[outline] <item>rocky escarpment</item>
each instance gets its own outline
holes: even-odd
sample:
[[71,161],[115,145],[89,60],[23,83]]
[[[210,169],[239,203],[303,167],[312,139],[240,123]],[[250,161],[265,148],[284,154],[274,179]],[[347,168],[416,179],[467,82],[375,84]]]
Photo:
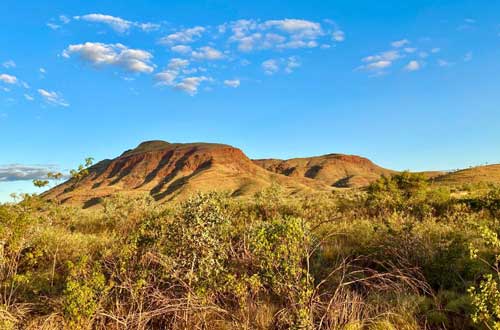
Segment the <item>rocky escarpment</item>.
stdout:
[[318,180],[330,186],[337,187],[360,187],[365,186],[377,179],[382,175],[390,175],[393,171],[378,166],[366,158],[352,155],[336,154],[330,154],[322,156],[305,158],[298,158],[286,160],[272,159],[267,159],[255,160],[254,163],[270,171],[292,177],[303,177]]
[[228,145],[204,143],[192,143],[184,144],[159,141],[149,141],[140,144],[137,148],[129,150],[113,160],[104,160],[89,168],[89,174],[80,181],[70,180],[48,191],[43,197],[58,200],[63,203],[82,204],[89,207],[98,202],[104,197],[119,193],[126,194],[149,194],[157,200],[163,200],[182,199],[198,191],[208,191],[215,190],[226,191],[236,196],[243,196],[253,194],[273,184],[278,184],[286,191],[293,193],[304,191],[328,190],[327,186],[315,180],[304,178],[297,180],[292,179],[277,173],[270,172],[253,163],[241,150]]

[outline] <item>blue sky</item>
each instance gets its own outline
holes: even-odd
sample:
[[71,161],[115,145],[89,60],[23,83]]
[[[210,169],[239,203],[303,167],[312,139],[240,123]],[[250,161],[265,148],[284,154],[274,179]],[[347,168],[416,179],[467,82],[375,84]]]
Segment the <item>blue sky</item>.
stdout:
[[206,141],[227,143],[241,148],[252,158],[288,158],[338,152],[365,156],[388,168],[417,170],[461,168],[479,164],[500,162],[500,1],[481,1],[281,1],[67,1],[3,0],[0,5],[0,165],[0,201],[5,200],[10,192],[33,191],[30,179],[38,176],[48,168],[63,170],[76,167],[88,155],[98,160],[113,157],[145,140],[158,139],[174,142]]

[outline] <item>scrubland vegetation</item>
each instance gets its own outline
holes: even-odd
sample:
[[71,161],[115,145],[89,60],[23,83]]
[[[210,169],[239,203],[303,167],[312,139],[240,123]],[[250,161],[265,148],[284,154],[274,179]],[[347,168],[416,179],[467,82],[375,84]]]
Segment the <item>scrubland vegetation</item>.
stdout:
[[470,186],[464,189],[435,188],[421,176],[403,173],[389,178],[384,177],[364,190],[351,190],[300,197],[286,197],[274,186],[249,199],[239,200],[216,193],[196,195],[184,202],[176,204],[158,204],[148,197],[140,198],[113,197],[105,201],[102,208],[84,210],[45,201],[35,196],[24,196],[19,203],[0,205],[0,329],[379,329],[500,329],[500,296],[499,279],[500,241],[498,237],[500,214],[500,189],[492,186]]

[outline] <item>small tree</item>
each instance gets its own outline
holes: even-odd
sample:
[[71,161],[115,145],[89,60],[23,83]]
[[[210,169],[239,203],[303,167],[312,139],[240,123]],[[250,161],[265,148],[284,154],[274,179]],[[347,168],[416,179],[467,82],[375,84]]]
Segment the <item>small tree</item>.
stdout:
[[49,181],[47,180],[37,179],[35,179],[32,181],[34,186],[38,188],[42,188],[48,185],[49,183]]
[[70,172],[71,177],[74,181],[74,185],[73,186],[80,182],[81,180],[89,174],[89,167],[92,166],[94,159],[91,157],[87,157],[89,158],[85,158],[85,164],[80,164],[77,169],[72,169]]

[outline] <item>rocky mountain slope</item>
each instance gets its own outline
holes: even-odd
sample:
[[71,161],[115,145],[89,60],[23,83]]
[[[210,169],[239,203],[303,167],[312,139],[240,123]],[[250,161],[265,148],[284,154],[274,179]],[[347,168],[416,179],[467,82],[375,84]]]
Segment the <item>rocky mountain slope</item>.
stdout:
[[327,191],[331,188],[319,181],[306,178],[290,178],[286,176],[268,171],[252,162],[242,151],[229,145],[202,143],[192,143],[184,144],[159,141],[149,141],[140,144],[137,148],[125,152],[120,156],[111,160],[104,160],[91,167],[88,175],[79,182],[72,179],[50,190],[43,195],[47,198],[59,200],[64,203],[79,204],[90,206],[99,202],[101,198],[118,193],[129,194],[141,194],[148,193],[157,200],[165,200],[182,199],[198,191],[209,191],[213,190],[226,191],[235,196],[251,195],[273,184],[277,184],[290,194],[315,191]]
[[500,164],[491,165],[479,166],[460,170],[451,172],[441,175],[437,176],[433,179],[437,184],[448,185],[457,185],[470,184],[485,183],[500,184]]
[[331,154],[322,156],[306,158],[298,158],[286,160],[270,159],[255,160],[254,163],[270,171],[291,177],[300,178],[308,178],[318,180],[330,186],[337,187],[360,187],[365,186],[377,179],[382,175],[389,175],[395,172],[376,165],[368,159],[358,156],[338,154]]

